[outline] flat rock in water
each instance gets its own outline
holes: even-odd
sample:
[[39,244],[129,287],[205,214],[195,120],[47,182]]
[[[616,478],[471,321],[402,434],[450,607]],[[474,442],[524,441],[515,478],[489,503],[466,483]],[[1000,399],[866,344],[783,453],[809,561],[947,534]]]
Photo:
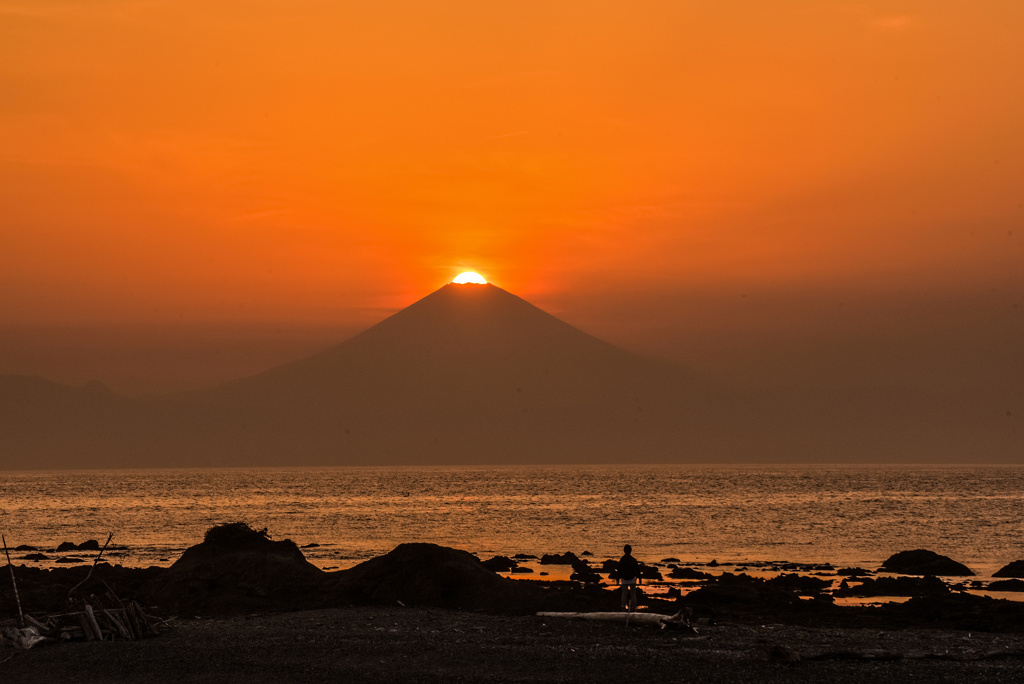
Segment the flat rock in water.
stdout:
[[701,580],[710,578],[712,575],[687,567],[674,567],[669,573],[669,577],[673,579],[688,579]]
[[873,574],[872,572],[858,567],[853,567],[849,568],[841,568],[836,570],[836,574],[839,576],[860,577],[867,576]]
[[928,550],[920,549],[911,551],[903,551],[889,557],[881,566],[880,571],[908,575],[963,576],[972,576],[976,574],[964,565],[947,557]]
[[1024,580],[1018,579],[1006,579],[992,582],[988,585],[987,589],[991,591],[1007,591],[1024,592]]
[[563,554],[545,554],[541,557],[540,564],[545,565],[549,564],[558,565],[574,565],[580,562],[580,560],[572,551],[568,551]]
[[498,555],[481,562],[482,565],[493,572],[510,572],[515,570],[519,566],[516,562],[505,556]]
[[859,583],[849,583],[845,580],[833,594],[838,597],[846,597],[903,596],[914,597],[947,594],[949,590],[945,583],[937,577],[933,575],[921,577],[889,577],[865,578]]

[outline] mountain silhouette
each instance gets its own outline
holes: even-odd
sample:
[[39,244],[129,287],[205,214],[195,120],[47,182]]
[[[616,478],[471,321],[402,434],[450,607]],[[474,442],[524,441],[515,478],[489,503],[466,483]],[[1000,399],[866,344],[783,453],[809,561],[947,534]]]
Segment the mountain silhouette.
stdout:
[[700,395],[713,386],[674,364],[633,354],[588,335],[494,285],[448,284],[362,333],[317,355],[189,396],[221,427],[222,452],[240,460],[248,454],[287,454],[304,460],[316,454],[316,462],[352,463],[602,462],[620,460],[640,449],[668,446],[683,452],[685,435],[697,427]]
[[184,466],[383,465],[782,462],[970,462],[982,454],[990,462],[1017,462],[1024,447],[1012,412],[982,396],[956,400],[896,386],[835,389],[773,388],[745,396],[676,364],[627,352],[585,333],[494,285],[449,284],[352,338],[312,356],[215,387],[150,399],[125,399],[95,381],[80,389],[26,376],[0,375],[0,468],[48,468]]

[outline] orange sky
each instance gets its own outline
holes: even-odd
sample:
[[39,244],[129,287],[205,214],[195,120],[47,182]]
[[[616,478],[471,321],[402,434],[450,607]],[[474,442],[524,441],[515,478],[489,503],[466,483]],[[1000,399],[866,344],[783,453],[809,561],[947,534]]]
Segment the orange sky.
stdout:
[[[52,333],[57,325],[95,341],[135,328],[187,331],[212,324],[234,343],[256,330],[299,329],[284,356],[376,322],[469,268],[578,326],[621,344],[736,373],[806,351],[824,336],[848,347],[863,335],[870,350],[895,337],[942,338],[949,353],[962,349],[955,332],[982,326],[994,375],[1020,340],[1024,279],[1024,5],[1019,0],[830,2],[820,0],[576,1],[383,0],[370,3],[246,0],[0,0],[0,332],[1,372],[35,372],[78,381]],[[738,361],[724,354],[743,340],[765,342]],[[269,350],[274,334],[252,334]]]

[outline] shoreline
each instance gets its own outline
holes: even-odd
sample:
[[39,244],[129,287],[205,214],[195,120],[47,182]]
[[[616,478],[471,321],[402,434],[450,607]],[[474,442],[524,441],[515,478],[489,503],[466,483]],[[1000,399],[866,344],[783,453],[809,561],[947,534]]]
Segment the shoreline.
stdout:
[[[102,564],[77,596],[93,596],[108,589],[127,600],[140,600],[153,613],[169,620],[158,636],[134,640],[51,640],[21,653],[0,645],[0,681],[135,682],[331,681],[349,679],[372,682],[501,682],[620,681],[635,678],[712,682],[761,681],[901,682],[915,678],[930,681],[1024,681],[1024,603],[974,597],[927,578],[910,579],[918,594],[904,602],[870,606],[842,606],[821,589],[823,579],[793,573],[770,580],[726,572],[679,596],[647,595],[642,612],[683,615],[687,622],[680,629],[659,629],[641,622],[591,622],[537,614],[617,611],[620,596],[614,588],[574,580],[517,581],[501,577],[469,552],[428,544],[407,544],[348,570],[326,573],[308,563],[293,542],[271,540],[244,525],[211,529],[203,543],[191,547],[169,568],[133,569]],[[88,571],[82,566],[51,571],[16,569],[23,581],[22,606],[38,618],[40,605],[64,606]],[[13,608],[4,594],[1,607],[9,617]]]
[[[644,581],[644,590],[658,598],[684,596],[699,589],[707,580],[726,579],[732,574],[764,581],[771,581],[791,575],[828,582],[829,586],[821,587],[827,593],[835,593],[849,573],[829,562],[758,561],[683,561],[672,557],[642,564],[657,572],[659,577]],[[511,557],[495,556],[489,560],[504,558],[518,566],[509,571],[490,566],[500,577],[519,582],[545,584],[575,581],[573,562],[546,562],[549,557],[570,556],[591,566],[601,579],[597,586],[610,590],[617,585],[604,567],[615,559],[598,559],[585,551],[578,556],[570,552],[543,555],[517,554]],[[43,571],[47,573],[86,572],[96,559],[94,541],[83,542],[81,552],[65,549],[65,553],[74,554],[81,558],[77,563],[60,563],[52,559],[41,561],[25,557],[26,552],[39,552],[35,547],[16,547],[16,553],[12,549],[11,562],[24,561],[13,566],[19,572]],[[989,590],[987,586],[1002,579],[994,575],[1001,567],[991,563],[993,569],[988,573],[962,577],[938,577],[949,589],[975,596],[1024,603],[1024,588]],[[129,573],[161,571],[172,567],[186,548],[174,559],[159,565],[123,565],[115,561],[129,548],[113,546],[101,555],[101,563]],[[914,592],[835,596],[836,605],[872,605],[891,602],[902,602],[914,596]],[[887,573],[880,562],[853,575],[852,580],[897,580],[902,577],[908,578],[907,584],[916,577],[923,577],[924,573]],[[343,574],[373,558],[353,562],[342,567],[325,567],[304,555],[320,547],[316,544],[298,547],[306,561],[327,575]],[[673,572],[693,571],[704,578],[673,578]],[[475,557],[486,564],[490,561],[474,553]]]

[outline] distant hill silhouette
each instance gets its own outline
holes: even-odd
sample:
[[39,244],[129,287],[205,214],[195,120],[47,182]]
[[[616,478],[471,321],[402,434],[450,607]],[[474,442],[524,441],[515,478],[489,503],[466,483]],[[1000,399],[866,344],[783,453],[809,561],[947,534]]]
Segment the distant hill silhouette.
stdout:
[[985,450],[988,461],[1011,460],[1020,454],[1020,439],[991,408],[980,404],[966,412],[942,399],[885,387],[828,393],[788,390],[743,397],[681,366],[627,352],[582,332],[494,285],[449,284],[356,336],[311,357],[212,388],[147,400],[119,398],[97,382],[79,389],[24,376],[0,376],[0,467],[24,468],[183,466],[553,463],[937,461],[974,460],[973,451]]

